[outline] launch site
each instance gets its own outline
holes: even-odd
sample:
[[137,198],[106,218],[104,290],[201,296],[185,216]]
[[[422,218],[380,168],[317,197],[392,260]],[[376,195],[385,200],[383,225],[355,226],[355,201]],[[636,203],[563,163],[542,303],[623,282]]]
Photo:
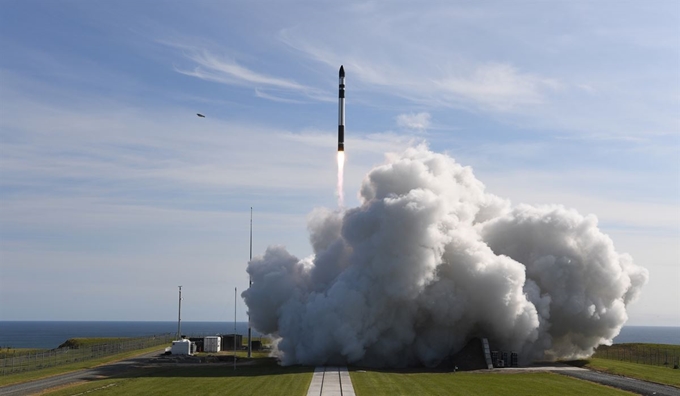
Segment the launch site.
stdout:
[[0,295],[0,395],[219,395],[377,396],[388,395],[680,395],[680,4],[672,1],[632,2],[394,2],[386,1],[310,2],[150,1],[138,3],[30,0],[4,3],[0,12]]

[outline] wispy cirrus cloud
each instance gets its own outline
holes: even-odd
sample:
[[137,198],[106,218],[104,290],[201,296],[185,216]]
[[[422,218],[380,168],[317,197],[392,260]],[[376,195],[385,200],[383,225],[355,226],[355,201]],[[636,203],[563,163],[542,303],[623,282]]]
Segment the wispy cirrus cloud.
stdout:
[[279,34],[279,39],[289,46],[303,53],[309,58],[333,67],[343,64],[364,87],[408,99],[422,105],[440,107],[481,109],[496,112],[510,112],[523,106],[538,105],[546,102],[550,93],[562,89],[565,84],[557,79],[521,70],[510,62],[477,62],[456,60],[442,53],[435,56],[429,64],[415,64],[393,59],[383,59],[378,56],[362,56],[351,54],[333,52],[328,46],[315,43],[312,38],[300,34],[294,29],[283,29]]
[[196,50],[187,54],[185,56],[197,64],[192,70],[184,70],[176,67],[175,69],[180,73],[206,80],[229,84],[245,85],[250,86],[264,86],[295,90],[304,90],[309,89],[303,85],[291,80],[282,78],[274,77],[251,70],[239,64],[236,61],[217,57],[203,48],[203,50]]
[[439,91],[443,97],[453,96],[452,101],[456,98],[467,99],[480,105],[500,111],[508,111],[517,106],[524,105],[539,104],[543,102],[545,92],[559,89],[562,85],[559,81],[552,79],[518,71],[516,67],[506,63],[491,63],[479,65],[469,72],[435,80],[432,89],[433,95]]
[[255,91],[255,95],[260,98],[266,99],[277,102],[286,103],[294,103],[298,104],[305,103],[305,101],[287,98],[282,97],[271,94],[262,89],[256,87]]
[[[288,78],[282,78],[254,70],[227,56],[219,56],[204,48],[197,48],[184,45],[175,46],[181,48],[185,58],[189,59],[193,65],[186,68],[175,66],[175,70],[179,73],[205,80],[230,85],[243,86],[253,88],[255,96],[265,99],[281,102],[294,103],[303,103],[303,101],[289,96],[318,101],[330,101],[334,100],[327,93],[314,87],[300,83]],[[268,89],[278,90],[283,95],[274,95],[264,91]]]
[[[487,114],[507,122],[536,130],[560,129],[569,133],[589,136],[604,133],[617,137],[648,135],[648,131],[677,131],[677,73],[669,73],[672,68],[659,68],[658,64],[677,65],[677,41],[669,43],[668,38],[677,36],[677,13],[631,5],[626,7],[591,6],[562,2],[554,7],[540,6],[524,8],[498,3],[491,7],[476,4],[462,5],[437,2],[424,7],[401,4],[398,8],[382,1],[359,5],[337,6],[331,17],[306,18],[304,22],[281,27],[278,32],[278,40],[310,61],[333,67],[344,64],[353,87],[395,101],[407,101],[434,114],[451,109]],[[635,25],[626,22],[628,12],[640,16]],[[547,18],[547,26],[532,23],[536,18]],[[606,57],[601,55],[604,48],[610,51]]]

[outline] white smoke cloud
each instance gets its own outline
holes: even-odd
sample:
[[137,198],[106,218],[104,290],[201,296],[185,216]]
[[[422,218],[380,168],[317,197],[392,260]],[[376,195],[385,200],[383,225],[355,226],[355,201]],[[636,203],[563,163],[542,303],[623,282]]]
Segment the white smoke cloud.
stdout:
[[279,246],[268,247],[264,255],[253,259],[247,268],[254,285],[243,293],[255,329],[278,338],[277,351],[283,364],[353,364],[379,366],[435,365],[464,346],[470,338],[484,336],[501,349],[518,351],[523,359],[588,357],[598,345],[610,343],[627,319],[626,305],[636,299],[648,276],[647,270],[634,264],[630,255],[617,253],[610,238],[597,228],[597,219],[557,205],[512,207],[510,202],[488,193],[469,167],[463,167],[448,156],[431,152],[424,145],[388,156],[386,163],[367,174],[360,191],[361,206],[341,211],[318,209],[310,214],[308,226],[314,255],[300,260]]

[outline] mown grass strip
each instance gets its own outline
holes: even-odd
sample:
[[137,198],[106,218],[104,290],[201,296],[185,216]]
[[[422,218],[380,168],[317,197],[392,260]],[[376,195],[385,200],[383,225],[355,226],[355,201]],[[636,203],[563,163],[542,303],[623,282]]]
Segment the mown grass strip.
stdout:
[[551,373],[448,373],[411,373],[368,371],[351,371],[350,374],[357,396],[434,395],[537,395],[543,396],[573,394],[594,395],[630,395],[630,393],[612,388]]
[[139,369],[111,379],[97,380],[87,384],[65,388],[48,394],[56,396],[82,394],[95,389],[105,389],[107,395],[147,395],[151,394],[174,395],[222,395],[227,394],[237,396],[247,395],[304,396],[311,382],[313,367],[280,367],[272,359],[257,359],[261,361],[251,366],[237,366],[236,371],[228,364],[215,364],[192,366]]

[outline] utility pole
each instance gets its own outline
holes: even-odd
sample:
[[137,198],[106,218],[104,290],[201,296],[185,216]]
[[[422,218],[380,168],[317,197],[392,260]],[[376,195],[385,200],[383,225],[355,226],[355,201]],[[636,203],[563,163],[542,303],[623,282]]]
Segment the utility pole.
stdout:
[[[250,315],[248,312],[248,358],[252,358],[252,332],[250,320]],[[252,261],[252,224],[253,226],[252,217],[253,209],[251,206],[250,221],[250,250],[249,261]],[[252,285],[252,278],[249,274],[249,289]]]
[[236,345],[237,335],[236,330],[236,312],[237,304],[236,306],[237,296],[237,289],[235,286],[234,299],[234,352],[233,365],[233,369],[236,370]]
[[180,340],[181,338],[181,302],[182,300],[181,293],[182,295],[181,290],[182,286],[178,286],[179,290],[179,302],[178,321],[177,340]]

